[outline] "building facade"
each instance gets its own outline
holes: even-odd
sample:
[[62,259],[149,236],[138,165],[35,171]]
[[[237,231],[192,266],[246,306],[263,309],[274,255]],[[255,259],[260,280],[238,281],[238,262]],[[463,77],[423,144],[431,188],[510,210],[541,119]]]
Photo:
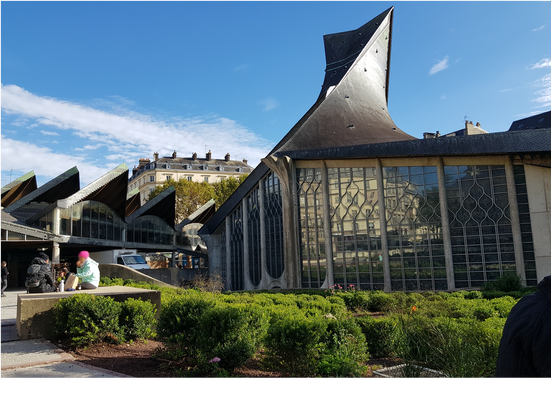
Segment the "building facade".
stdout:
[[253,169],[249,164],[248,166],[246,158],[242,161],[231,160],[229,152],[224,159],[213,159],[211,151],[206,154],[205,158],[198,158],[197,153],[193,153],[191,157],[187,158],[183,157],[177,157],[177,153],[175,150],[171,157],[159,157],[159,153],[154,153],[153,162],[148,158],[141,158],[137,167],[133,168],[132,175],[129,180],[128,190],[132,191],[136,189],[140,191],[140,198],[142,206],[148,200],[151,193],[156,187],[162,185],[168,180],[178,181],[182,179],[198,182],[202,182],[215,183],[233,176],[234,177],[250,173]]
[[439,139],[416,139],[398,129],[388,114],[388,81],[393,12],[391,8],[357,30],[324,36],[327,65],[322,92],[314,105],[199,231],[208,246],[210,268],[221,271],[232,291],[277,288],[327,288],[335,284],[369,290],[402,291],[473,289],[506,274],[518,274],[526,285],[534,285],[551,271],[551,129],[527,130],[457,135]]

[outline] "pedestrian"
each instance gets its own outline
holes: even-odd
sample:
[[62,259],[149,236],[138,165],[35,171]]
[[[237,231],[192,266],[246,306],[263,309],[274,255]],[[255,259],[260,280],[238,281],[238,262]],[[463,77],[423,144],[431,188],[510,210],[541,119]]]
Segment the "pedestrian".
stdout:
[[28,293],[42,293],[55,292],[56,290],[55,281],[53,275],[48,255],[42,252],[37,257],[33,259],[30,266],[27,271],[27,279],[36,281],[37,285],[28,287]]
[[94,289],[98,287],[100,279],[99,264],[91,258],[88,251],[81,251],[78,256],[77,267],[77,274],[76,274],[79,279],[80,283],[82,289]]
[[505,324],[497,358],[496,377],[551,377],[551,275],[544,278],[538,285],[538,292],[524,297],[513,307]]
[[5,297],[4,291],[5,291],[7,287],[9,271],[8,270],[6,261],[2,261],[1,266],[1,297]]

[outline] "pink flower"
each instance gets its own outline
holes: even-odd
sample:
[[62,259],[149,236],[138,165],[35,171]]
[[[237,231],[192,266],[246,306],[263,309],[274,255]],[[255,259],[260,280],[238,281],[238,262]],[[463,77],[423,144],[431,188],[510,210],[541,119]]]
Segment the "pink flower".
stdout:
[[221,360],[220,358],[217,357],[213,358],[213,359],[209,361],[209,363],[218,362],[222,361]]

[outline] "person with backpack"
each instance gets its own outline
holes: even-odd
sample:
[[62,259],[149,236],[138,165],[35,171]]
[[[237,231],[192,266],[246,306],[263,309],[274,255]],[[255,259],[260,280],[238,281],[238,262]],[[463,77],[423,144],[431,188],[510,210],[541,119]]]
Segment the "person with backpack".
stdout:
[[1,280],[2,284],[1,291],[1,297],[5,297],[4,291],[6,290],[7,286],[7,281],[9,273],[8,268],[7,270],[7,265],[6,261],[2,261],[1,266]]
[[26,285],[29,293],[40,293],[55,292],[56,290],[55,282],[52,273],[51,266],[49,262],[49,256],[42,252],[37,257],[33,259],[30,266],[27,271]]
[[99,264],[94,260],[90,256],[88,251],[81,251],[78,256],[77,267],[77,274],[76,274],[80,281],[81,289],[96,289],[99,285],[100,277]]

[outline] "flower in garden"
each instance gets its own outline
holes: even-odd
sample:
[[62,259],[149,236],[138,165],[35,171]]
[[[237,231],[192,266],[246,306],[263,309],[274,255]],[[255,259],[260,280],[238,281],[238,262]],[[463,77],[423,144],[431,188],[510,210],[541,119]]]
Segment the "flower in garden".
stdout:
[[213,358],[213,359],[209,361],[209,363],[218,362],[222,361],[221,360],[220,358],[217,357]]
[[412,312],[412,313],[416,311],[417,309],[416,305],[415,307],[414,305],[411,310]]

